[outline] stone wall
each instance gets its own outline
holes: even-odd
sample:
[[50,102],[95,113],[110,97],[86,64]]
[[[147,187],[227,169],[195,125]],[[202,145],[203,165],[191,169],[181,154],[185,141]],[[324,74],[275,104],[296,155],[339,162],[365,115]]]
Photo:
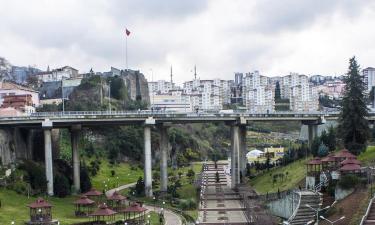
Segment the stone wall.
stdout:
[[150,103],[148,85],[147,81],[144,75],[138,71],[130,70],[126,70],[128,71],[122,71],[122,76],[128,89],[128,93],[131,100],[139,100],[147,102],[148,104]]
[[297,193],[292,191],[288,194],[280,197],[279,199],[275,199],[267,202],[266,204],[271,213],[276,216],[286,219],[290,218],[292,215],[295,209],[297,208],[300,196]]

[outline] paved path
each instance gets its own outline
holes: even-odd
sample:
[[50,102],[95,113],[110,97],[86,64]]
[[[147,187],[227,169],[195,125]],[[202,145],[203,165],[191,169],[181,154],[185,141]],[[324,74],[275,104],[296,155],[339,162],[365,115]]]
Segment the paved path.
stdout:
[[[164,213],[165,223],[165,225],[182,225],[182,221],[180,216],[172,211],[168,209],[163,209]],[[136,183],[131,183],[129,184],[123,185],[113,189],[107,191],[106,194],[108,196],[112,195],[115,191],[120,191],[124,189],[132,187],[136,185]],[[144,204],[145,205],[142,205],[150,211],[155,211],[153,212],[159,213],[161,212],[161,208],[148,205]]]
[[[199,224],[208,224],[212,225],[223,224],[236,224],[240,225],[245,224],[249,224],[244,213],[244,208],[239,195],[230,188],[230,175],[226,173],[226,165],[219,164],[216,169],[213,163],[208,163],[205,170],[202,174],[202,185],[201,200],[199,206],[199,211],[198,216]],[[219,172],[220,183],[216,183],[216,172]]]

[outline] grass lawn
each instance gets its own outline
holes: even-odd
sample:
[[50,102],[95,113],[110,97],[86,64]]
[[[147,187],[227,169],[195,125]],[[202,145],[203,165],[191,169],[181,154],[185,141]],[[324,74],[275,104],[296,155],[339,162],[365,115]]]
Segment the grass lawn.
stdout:
[[[96,176],[92,177],[92,186],[101,191],[105,189],[105,185],[107,185],[107,189],[111,189],[116,187],[119,185],[123,185],[131,183],[136,182],[141,175],[143,178],[143,171],[136,165],[134,166],[135,170],[132,170],[130,164],[126,163],[122,163],[115,165],[111,165],[107,160],[103,160],[100,166],[100,170]],[[111,174],[111,170],[115,170],[115,174],[113,177]]]
[[[292,163],[284,167],[274,168],[258,176],[250,181],[251,186],[259,193],[262,194],[269,193],[273,193],[278,191],[278,189],[281,191],[289,189],[297,186],[300,181],[305,177],[306,173],[306,164],[305,166],[306,161],[304,158],[303,160],[299,160]],[[273,183],[273,175],[282,173],[285,175],[288,171],[288,176],[282,180],[278,179],[277,183]]]
[[[0,191],[0,198],[2,204],[0,210],[0,224],[11,224],[11,221],[14,221],[16,225],[22,225],[29,220],[29,208],[26,206],[30,203],[36,200],[36,198],[32,196],[29,200],[25,195],[20,195],[13,191],[1,188]],[[54,206],[52,213],[54,219],[58,219],[62,225],[65,224],[71,224],[75,222],[81,222],[89,220],[87,219],[78,219],[74,217],[74,206],[72,203],[76,198],[71,196],[66,198],[57,198],[53,197],[45,198]]]
[[368,146],[365,152],[363,152],[358,156],[358,160],[360,160],[363,164],[367,165],[370,164],[370,163],[375,161],[375,146]]

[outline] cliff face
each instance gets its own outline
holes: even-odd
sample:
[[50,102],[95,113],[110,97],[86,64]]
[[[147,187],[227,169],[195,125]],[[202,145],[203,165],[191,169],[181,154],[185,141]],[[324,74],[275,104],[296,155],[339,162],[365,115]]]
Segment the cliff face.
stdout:
[[122,71],[122,76],[128,89],[128,96],[129,96],[131,100],[138,100],[146,102],[149,106],[150,102],[149,93],[147,80],[146,79],[144,75],[138,71],[130,70],[124,70],[126,71]]

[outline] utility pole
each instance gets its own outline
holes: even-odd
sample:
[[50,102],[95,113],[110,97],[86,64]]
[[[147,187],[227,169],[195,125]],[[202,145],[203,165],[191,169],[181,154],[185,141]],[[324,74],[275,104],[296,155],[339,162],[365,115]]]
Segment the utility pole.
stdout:
[[111,81],[109,81],[109,111],[111,115]]
[[65,106],[64,103],[65,105],[64,101],[65,103],[64,95],[63,86],[64,88],[63,83],[64,77],[62,77],[61,84],[62,99],[62,103],[63,115],[65,112]]

